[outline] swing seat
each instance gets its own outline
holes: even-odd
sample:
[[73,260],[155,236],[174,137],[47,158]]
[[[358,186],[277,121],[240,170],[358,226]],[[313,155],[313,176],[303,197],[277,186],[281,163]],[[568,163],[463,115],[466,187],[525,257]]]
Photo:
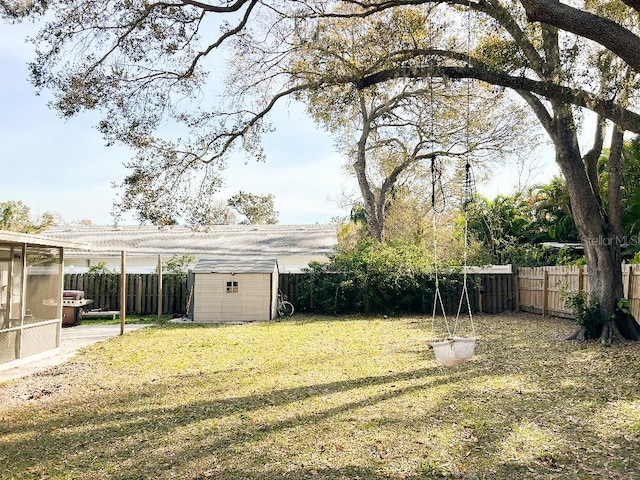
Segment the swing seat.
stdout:
[[472,358],[475,352],[476,338],[472,338],[458,337],[454,336],[442,341],[432,342],[430,344],[434,351],[436,361],[445,366],[454,366],[466,362]]

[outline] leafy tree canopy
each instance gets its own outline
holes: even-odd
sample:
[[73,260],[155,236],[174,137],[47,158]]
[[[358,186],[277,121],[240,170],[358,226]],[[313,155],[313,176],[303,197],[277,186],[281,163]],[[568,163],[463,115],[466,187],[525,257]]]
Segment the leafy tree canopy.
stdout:
[[[624,131],[640,132],[640,115],[636,111],[639,78],[632,61],[595,43],[562,31],[548,23],[530,23],[526,17],[533,0],[373,0],[364,2],[357,0],[246,0],[172,3],[141,1],[44,1],[29,4],[34,12],[48,6],[47,22],[34,40],[39,50],[30,70],[35,86],[54,90],[56,107],[65,117],[87,109],[100,109],[104,116],[98,128],[109,141],[126,143],[139,151],[124,182],[122,208],[136,208],[149,217],[165,222],[187,208],[196,219],[206,213],[211,195],[219,188],[226,154],[239,145],[253,158],[261,158],[260,136],[271,128],[266,118],[277,103],[310,92],[352,85],[360,93],[404,79],[418,82],[438,77],[454,84],[462,79],[474,79],[499,89],[507,88],[523,99],[555,145],[557,162],[567,182],[574,220],[585,245],[586,257],[592,261],[589,276],[591,294],[597,297],[605,319],[614,317],[616,299],[622,297],[619,248],[601,240],[619,236],[621,227],[622,140]],[[290,62],[309,51],[309,46],[327,40],[324,25],[351,17],[363,28],[390,13],[415,11],[430,18],[431,28],[441,35],[411,36],[403,29],[384,29],[387,51],[353,65],[339,60],[350,50],[340,49],[318,64]],[[600,195],[595,165],[602,148],[602,136],[595,137],[592,150],[583,155],[578,141],[579,111],[574,107],[587,108],[615,124],[608,163],[608,212]],[[623,27],[632,33],[628,43],[632,45],[638,29],[636,1],[588,1],[577,5],[604,24]],[[640,328],[625,317],[620,328],[640,340]],[[229,60],[228,77],[220,77],[222,60]],[[4,10],[23,3],[3,3]],[[610,321],[602,338],[610,338]],[[558,7],[561,2],[536,2]],[[215,87],[225,84],[225,92]]]
[[40,233],[58,222],[55,214],[49,212],[45,212],[39,215],[32,215],[29,207],[21,201],[8,201],[4,202],[0,202],[0,230],[12,231],[23,233]]
[[194,265],[197,259],[196,259],[195,255],[189,254],[176,254],[169,259],[163,262],[163,273],[181,275],[186,275],[189,267]]
[[[32,80],[38,88],[51,88],[55,95],[54,106],[66,117],[91,108],[104,112],[99,128],[109,142],[123,142],[138,152],[123,183],[119,209],[139,211],[141,219],[157,224],[171,224],[181,217],[199,224],[210,217],[210,198],[221,186],[220,170],[225,166],[225,154],[237,145],[245,149],[251,158],[261,159],[260,136],[271,129],[266,116],[282,100],[324,92],[336,102],[350,99],[344,92],[362,90],[396,79],[446,78],[454,91],[457,79],[474,78],[500,88],[506,87],[538,97],[591,108],[629,130],[640,131],[640,117],[613,95],[602,95],[596,79],[585,74],[583,48],[569,38],[559,53],[563,68],[543,63],[556,57],[540,40],[549,31],[526,22],[525,11],[517,2],[449,0],[430,1],[400,0],[396,1],[240,0],[228,2],[112,2],[84,1],[81,8],[75,2],[45,1],[3,2],[0,8],[9,19],[47,12],[45,25],[34,39],[38,54],[31,66]],[[378,35],[355,61],[347,61],[363,37],[351,37],[353,44],[336,43],[332,29],[351,20],[356,29],[369,24],[370,35]],[[473,36],[470,50],[464,39],[465,22],[469,22]],[[619,11],[601,13],[620,21]],[[464,16],[467,6],[474,13]],[[228,62],[227,77],[222,66]],[[333,87],[339,95],[329,95]]]
[[264,195],[257,195],[241,191],[232,197],[227,202],[228,206],[236,210],[240,214],[246,218],[238,223],[242,224],[274,224],[278,223],[278,213],[275,209],[274,202],[274,195],[270,194]]

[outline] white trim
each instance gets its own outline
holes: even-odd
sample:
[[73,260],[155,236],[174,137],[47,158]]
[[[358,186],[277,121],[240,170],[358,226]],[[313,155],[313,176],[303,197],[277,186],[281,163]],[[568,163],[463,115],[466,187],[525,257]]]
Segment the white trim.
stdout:
[[471,274],[513,274],[513,269],[511,264],[507,264],[505,265],[497,265],[475,266],[468,266],[463,269],[466,273]]
[[29,364],[33,362],[41,360],[55,356],[61,353],[61,347],[59,346],[49,350],[23,358],[11,361],[7,363],[0,363],[0,371],[3,371],[22,366]]

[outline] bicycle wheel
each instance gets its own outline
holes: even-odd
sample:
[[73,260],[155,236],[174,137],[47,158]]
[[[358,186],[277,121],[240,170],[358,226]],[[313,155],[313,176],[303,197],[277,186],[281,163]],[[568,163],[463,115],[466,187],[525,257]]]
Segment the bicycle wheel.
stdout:
[[[279,309],[279,313],[281,316],[292,316],[294,312],[294,308],[293,304],[287,301],[283,301],[282,304],[281,308]],[[280,309],[283,313],[280,314]]]

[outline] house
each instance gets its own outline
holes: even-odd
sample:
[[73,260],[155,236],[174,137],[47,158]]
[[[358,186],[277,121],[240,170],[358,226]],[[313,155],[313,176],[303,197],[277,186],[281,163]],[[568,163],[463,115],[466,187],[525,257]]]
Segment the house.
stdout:
[[231,323],[251,321],[265,321],[275,319],[278,297],[278,262],[272,258],[245,258],[229,257],[214,259],[201,259],[190,272],[193,289],[191,320],[200,323]]
[[59,239],[50,239],[42,236],[0,231],[0,369],[9,368],[59,352],[63,312],[62,302],[63,274],[63,249],[68,248],[85,248],[82,244]]
[[307,267],[310,261],[326,261],[328,255],[332,253],[337,243],[337,225],[286,225],[275,224],[271,225],[216,225],[198,231],[185,226],[88,226],[82,225],[53,227],[44,233],[49,238],[91,244],[90,251],[69,251],[65,257],[65,273],[85,273],[90,266],[102,263],[109,269],[119,270],[121,263],[121,252],[126,251],[128,273],[152,273],[156,271],[159,254],[164,262],[175,256],[192,255],[198,260],[202,258],[238,258],[259,257],[276,259],[281,273],[296,273]]

